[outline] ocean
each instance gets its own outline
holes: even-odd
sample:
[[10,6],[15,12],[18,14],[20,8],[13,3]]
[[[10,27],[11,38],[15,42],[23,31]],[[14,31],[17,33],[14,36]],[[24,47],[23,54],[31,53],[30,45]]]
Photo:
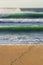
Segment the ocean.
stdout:
[[[25,45],[30,44],[28,45],[35,44],[43,44],[43,31],[37,32],[39,31],[31,32],[33,31],[29,32],[20,32],[10,31],[6,30],[8,31],[2,31],[4,32],[0,31],[0,45],[17,45],[15,44],[20,45],[18,44],[22,45],[22,44],[24,45],[27,44]],[[0,19],[0,27],[11,26],[11,27],[14,26],[43,26],[43,19],[11,19],[13,20],[9,19]]]

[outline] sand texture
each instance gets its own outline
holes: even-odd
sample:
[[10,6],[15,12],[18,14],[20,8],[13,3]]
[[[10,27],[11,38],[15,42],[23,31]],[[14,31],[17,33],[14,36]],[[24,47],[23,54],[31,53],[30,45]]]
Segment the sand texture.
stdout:
[[0,65],[43,65],[43,45],[38,45],[36,46],[0,46]]

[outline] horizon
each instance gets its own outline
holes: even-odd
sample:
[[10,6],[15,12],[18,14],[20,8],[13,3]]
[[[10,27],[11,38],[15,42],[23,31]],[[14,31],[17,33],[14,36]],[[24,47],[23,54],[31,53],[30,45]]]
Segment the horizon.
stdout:
[[23,1],[19,0],[11,0],[13,1],[9,0],[0,0],[0,7],[3,8],[7,8],[7,7],[11,8],[15,7],[13,8],[43,8],[43,0],[21,0]]

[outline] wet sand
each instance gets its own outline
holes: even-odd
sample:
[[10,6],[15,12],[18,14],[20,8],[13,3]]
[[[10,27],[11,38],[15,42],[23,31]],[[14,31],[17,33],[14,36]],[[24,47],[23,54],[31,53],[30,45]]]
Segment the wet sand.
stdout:
[[34,45],[30,46],[19,46],[21,45],[17,46],[1,46],[0,44],[0,65],[43,65],[43,45],[38,45],[32,46]]

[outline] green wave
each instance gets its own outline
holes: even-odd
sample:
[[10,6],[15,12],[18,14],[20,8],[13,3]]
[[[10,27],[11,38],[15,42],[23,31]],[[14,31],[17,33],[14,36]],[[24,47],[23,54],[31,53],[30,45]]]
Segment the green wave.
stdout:
[[22,31],[43,31],[43,26],[18,26],[14,27],[0,27],[0,31],[19,31],[17,32]]
[[3,15],[5,16],[0,16],[0,18],[43,18],[43,14],[39,14],[27,13],[19,13],[17,14],[10,14],[7,16]]

